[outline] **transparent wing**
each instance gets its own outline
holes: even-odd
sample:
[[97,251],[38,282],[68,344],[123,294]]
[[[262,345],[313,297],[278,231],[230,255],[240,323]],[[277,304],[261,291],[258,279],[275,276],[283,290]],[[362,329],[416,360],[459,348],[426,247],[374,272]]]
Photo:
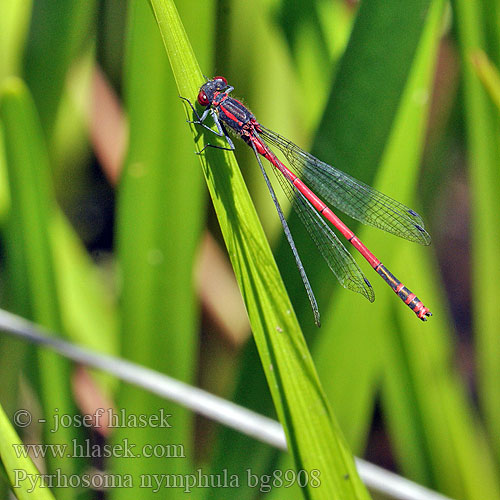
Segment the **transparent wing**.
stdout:
[[274,190],[260,158],[255,144],[251,141],[251,146],[253,149],[257,160],[274,204],[277,211],[286,237],[292,251],[293,255],[309,299],[314,316],[316,325],[320,328],[320,315],[316,299],[303,265],[297,250],[286,220],[274,191]]
[[362,294],[372,303],[374,300],[374,293],[370,283],[365,277],[354,259],[337,237],[333,231],[326,223],[321,216],[311,204],[279,170],[273,166],[273,170],[277,177],[279,182],[290,201],[293,207],[302,221],[326,262],[341,284],[346,288]]
[[278,134],[261,126],[260,135],[269,143],[277,147],[288,160],[290,168],[320,197],[346,214],[363,223],[373,226],[411,241],[426,245],[431,242],[430,235],[426,232],[422,218],[414,211],[403,204],[376,190],[336,168],[321,161]]

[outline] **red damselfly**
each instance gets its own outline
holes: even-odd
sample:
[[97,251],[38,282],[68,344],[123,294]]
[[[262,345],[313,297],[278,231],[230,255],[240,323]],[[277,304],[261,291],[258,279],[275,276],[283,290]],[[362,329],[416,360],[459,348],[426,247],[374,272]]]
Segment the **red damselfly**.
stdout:
[[[316,324],[320,325],[320,317],[316,300],[295,245],[287,223],[259,155],[267,159],[271,164],[279,182],[330,268],[344,287],[360,293],[373,303],[374,293],[372,287],[353,258],[324,219],[328,221],[350,242],[407,305],[424,321],[432,314],[415,295],[392,274],[314,192],[315,191],[329,203],[353,218],[411,241],[426,245],[430,244],[430,236],[426,231],[421,217],[411,209],[306,152],[290,141],[261,125],[247,107],[229,95],[233,89],[224,77],[218,76],[206,82],[200,89],[197,102],[206,108],[200,116],[189,99],[182,97],[190,106],[196,119],[190,122],[201,126],[213,133],[226,139],[228,148],[207,143],[201,151],[208,147],[231,150],[235,149],[226,127],[246,142],[253,150],[276,208],[287,239],[291,248],[312,307]],[[289,163],[289,168],[282,163],[273,152],[268,143],[279,149]],[[213,118],[217,131],[203,123],[209,114]]]

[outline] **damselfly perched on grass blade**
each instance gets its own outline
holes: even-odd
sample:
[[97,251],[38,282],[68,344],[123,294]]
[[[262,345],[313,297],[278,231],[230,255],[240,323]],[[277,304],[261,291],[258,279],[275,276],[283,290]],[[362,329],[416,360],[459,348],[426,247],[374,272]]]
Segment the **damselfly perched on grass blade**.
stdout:
[[[247,107],[229,95],[233,89],[224,77],[219,76],[207,81],[199,90],[198,103],[206,108],[201,117],[189,99],[182,97],[190,106],[196,119],[191,122],[202,126],[211,132],[226,139],[228,147],[215,146],[207,142],[202,151],[207,147],[234,150],[234,145],[228,133],[227,127],[244,140],[253,150],[276,208],[287,239],[292,251],[311,304],[316,324],[320,326],[320,316],[316,300],[298,253],[287,223],[259,155],[267,159],[271,164],[279,182],[331,270],[343,286],[364,295],[371,303],[375,300],[372,287],[353,258],[324,219],[328,221],[351,243],[401,299],[424,321],[432,314],[427,307],[382,264],[359,239],[333,212],[314,191],[323,197],[330,204],[353,218],[411,241],[426,245],[430,244],[430,236],[426,231],[421,217],[413,210],[309,154],[290,141],[261,125]],[[272,151],[268,143],[279,149],[288,162],[290,167],[285,166]],[[217,131],[204,123],[209,115],[213,118]]]

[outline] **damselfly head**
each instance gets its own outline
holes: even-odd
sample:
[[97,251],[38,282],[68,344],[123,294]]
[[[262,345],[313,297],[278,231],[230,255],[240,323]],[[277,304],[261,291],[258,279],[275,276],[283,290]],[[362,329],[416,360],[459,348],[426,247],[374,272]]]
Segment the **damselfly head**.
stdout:
[[210,105],[213,99],[216,92],[223,90],[228,87],[227,80],[221,76],[217,76],[207,82],[201,87],[197,98],[200,105],[205,106]]

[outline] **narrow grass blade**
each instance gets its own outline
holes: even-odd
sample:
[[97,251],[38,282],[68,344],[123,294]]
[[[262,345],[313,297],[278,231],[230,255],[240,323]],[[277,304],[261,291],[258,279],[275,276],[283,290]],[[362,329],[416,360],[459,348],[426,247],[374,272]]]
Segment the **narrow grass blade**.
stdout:
[[32,18],[36,24],[31,27],[25,58],[25,77],[36,102],[47,139],[51,139],[54,124],[68,69],[90,32],[97,2],[93,0],[82,2],[75,0],[68,0],[61,3],[44,0],[33,1],[33,14]]
[[498,462],[500,462],[500,394],[498,390],[498,380],[500,380],[500,338],[497,333],[500,322],[500,309],[494,299],[500,282],[500,267],[498,263],[498,249],[500,245],[500,222],[498,216],[500,212],[500,179],[498,166],[500,162],[500,141],[498,133],[498,110],[494,108],[470,62],[471,55],[486,48],[484,16],[482,4],[465,0],[454,0],[452,4],[456,21],[462,64],[462,72],[464,84],[464,108],[467,136],[471,206],[471,245],[472,259],[473,317],[477,348],[477,365],[479,376],[479,396],[490,437]]
[[[118,318],[116,301],[109,288],[103,280],[103,273],[92,261],[75,232],[60,210],[56,210],[51,219],[49,233],[53,250],[55,271],[58,291],[64,299],[61,303],[61,319],[64,330],[70,339],[103,353],[114,354],[119,353],[118,330]],[[109,377],[99,375],[96,380],[101,389],[110,396],[115,387],[114,380]]]
[[471,61],[474,65],[476,72],[497,108],[500,112],[500,74],[496,67],[492,63],[483,51],[480,50],[471,54]]
[[[415,53],[420,44],[429,2],[405,3],[395,1],[381,2],[362,2],[348,46],[338,69],[337,78],[332,89],[328,107],[318,130],[318,138],[314,152],[320,159],[331,161],[333,156],[347,172],[358,171],[364,180],[369,180],[374,176],[391,132]],[[387,329],[383,299],[383,283],[375,304],[369,304],[366,300],[340,288],[324,263],[320,262],[315,244],[292,213],[289,220],[305,266],[318,296],[324,324],[320,332],[313,326],[309,304],[286,241],[282,241],[278,251],[280,269],[289,271],[284,277],[305,326],[321,378],[350,445],[358,452],[362,452],[371,421],[375,394],[382,367],[373,338]],[[224,463],[236,464],[244,470],[249,462],[255,467],[274,468],[276,457],[270,450],[228,431],[223,433],[219,467]],[[266,414],[270,412],[264,380],[254,375],[257,359],[253,346],[249,345],[243,361],[236,397],[237,402],[253,407]],[[339,145],[339,151],[349,150],[346,158],[330,154]],[[385,249],[392,247],[395,239],[383,234],[386,240]],[[334,289],[337,289],[329,308],[324,305]],[[287,108],[290,100],[285,97],[281,102],[281,108]],[[235,452],[240,447],[248,452],[242,457]],[[415,182],[415,177],[410,177],[408,191]],[[396,300],[389,290],[386,297],[390,300]],[[313,98],[309,92],[306,100]],[[399,193],[388,191],[395,196]]]
[[[376,181],[371,181],[376,188],[409,205],[418,179],[418,167],[423,144],[436,50],[441,31],[442,2],[433,2],[432,8],[426,11],[424,3],[412,7],[421,10],[421,18],[408,18],[393,31],[386,27],[398,16],[395,5],[371,5],[372,15],[354,26],[352,38],[361,37],[347,50],[339,73],[338,87],[347,93],[348,76],[357,75],[366,82],[359,81],[347,116],[351,132],[341,131],[338,118],[330,124],[342,147],[350,150],[346,157],[357,155],[355,165],[347,165],[345,156],[340,160],[348,172],[373,162],[372,168],[360,174],[365,178],[374,175],[378,164]],[[327,314],[330,320],[325,326],[325,330],[340,332],[335,335],[325,335],[319,338],[314,350],[318,368],[325,380],[328,395],[338,408],[341,421],[357,453],[363,449],[371,421],[375,395],[383,370],[383,354],[378,345],[378,338],[395,335],[391,306],[397,299],[365,265],[366,275],[376,289],[376,302],[369,304],[340,290],[334,296]],[[405,278],[391,266],[391,256],[396,254],[400,246],[409,245],[383,232],[360,226],[357,233],[400,278]],[[385,46],[397,40],[404,41],[400,50],[387,53],[387,59],[374,57]],[[339,101],[340,97],[334,92],[332,99],[338,112],[348,107],[349,103]],[[386,83],[393,88],[390,104],[384,87]],[[397,60],[406,65],[404,74],[394,67]],[[364,127],[370,127],[369,137],[362,141],[361,134]],[[359,147],[351,149],[351,143],[357,137]],[[413,46],[406,37],[407,30],[412,34]],[[369,3],[365,11],[360,10],[359,16],[368,15]],[[366,96],[369,87],[374,92],[372,97]],[[326,134],[321,131],[322,141],[326,141]],[[345,64],[347,76],[341,72]],[[348,320],[349,328],[341,328]],[[369,40],[377,40],[377,45],[371,44]],[[413,317],[415,327],[421,326]],[[380,73],[381,66],[388,72]],[[367,101],[373,98],[373,102],[368,106]],[[367,53],[361,52],[364,45]],[[395,192],[395,178],[398,186]],[[385,8],[393,10],[383,12]]]
[[[55,203],[51,190],[50,173],[41,129],[33,102],[24,84],[18,79],[12,78],[5,83],[0,92],[0,118],[4,124],[6,153],[11,201],[11,208],[7,239],[7,249],[12,281],[8,284],[16,289],[17,308],[27,311],[37,322],[59,332],[62,325],[60,314],[59,298],[54,271],[54,257],[51,246],[48,231],[55,208]],[[45,352],[38,355],[38,371],[32,369],[28,372],[34,381],[38,382],[45,418],[50,422],[54,413],[73,415],[77,413],[72,397],[70,383],[70,368],[67,362],[50,353]],[[83,460],[76,457],[65,457],[47,456],[49,471],[61,469],[65,475],[79,472],[84,466]],[[51,433],[46,425],[45,430],[45,443],[64,443],[70,446],[73,440],[81,436],[75,428],[63,428]],[[66,488],[60,488],[57,493],[62,498],[73,498],[74,492]]]
[[[185,118],[158,29],[148,3],[144,1],[130,1],[127,32],[126,67],[124,83],[126,108],[130,120],[129,149],[120,184],[118,208],[118,257],[122,284],[120,296],[122,356],[185,381],[192,381],[195,371],[197,351],[197,313],[193,285],[193,266],[202,223],[203,180],[193,148],[193,142],[183,129]],[[169,474],[186,475],[192,471],[194,456],[192,448],[192,417],[187,410],[171,403],[166,409],[175,418],[173,428],[119,428],[113,437],[117,444],[128,438],[138,447],[181,443],[185,459],[167,460],[163,457],[151,457],[147,460],[131,460],[126,457],[113,457],[112,468],[118,474],[130,474],[137,479],[134,488],[114,492],[115,498],[153,498],[156,492],[140,487],[140,475]],[[156,396],[125,384],[120,390],[117,405],[129,411],[140,408],[145,414],[155,414],[165,404]],[[173,498],[184,496],[182,489],[173,489],[168,495]],[[195,10],[194,2],[185,2],[186,9]]]
[[32,5],[32,1],[16,0],[0,3],[0,45],[2,48],[2,56],[0,59],[0,80],[8,76],[18,76],[21,68],[22,51],[27,33],[27,29],[31,12]]
[[[418,333],[411,325],[411,319],[398,311],[401,328],[398,337],[394,337],[391,345],[387,344],[386,355],[387,368],[383,393],[383,401],[387,414],[394,451],[406,476],[455,498],[473,499],[496,498],[500,495],[498,471],[485,438],[485,433],[474,409],[468,400],[459,375],[453,368],[453,346],[448,326],[450,322],[445,305],[436,285],[437,273],[425,253],[425,248],[406,249],[396,256],[395,262],[403,266],[409,261],[419,261],[428,271],[428,278],[420,280],[420,288],[433,306],[434,313],[433,321]],[[407,270],[409,279],[417,280],[420,273],[416,267]],[[482,489],[476,488],[479,481]]]
[[29,456],[22,456],[25,451],[23,443],[17,435],[0,404],[0,459],[8,476],[12,490],[18,500],[24,500],[36,498],[43,500],[55,500],[49,488],[43,484],[42,476],[33,463]]
[[[326,315],[325,328],[330,334],[319,337],[314,346],[315,359],[328,396],[337,409],[342,426],[357,453],[362,453],[370,430],[377,392],[384,381],[384,367],[388,365],[387,371],[398,378],[397,372],[393,373],[390,363],[385,361],[385,342],[391,343],[400,336],[395,320],[394,309],[400,307],[409,318],[409,331],[414,333],[421,325],[409,311],[396,301],[393,293],[375,279],[372,282],[377,294],[376,302],[371,304],[341,290],[335,297]],[[406,84],[398,104],[379,170],[374,185],[383,192],[390,192],[397,177],[398,192],[397,197],[406,203],[411,198],[418,178],[418,168],[423,146],[438,43],[440,38],[444,1],[433,3],[426,18],[413,62],[407,77]],[[385,233],[368,227],[359,227],[358,235],[373,248],[385,250],[379,257],[393,270],[396,257],[403,247],[412,245],[403,241],[401,245]],[[400,415],[395,411],[388,418],[401,420],[404,428],[404,414]],[[420,442],[415,442],[414,446],[425,446]],[[413,448],[412,458],[418,455]],[[418,279],[411,284],[417,287]],[[281,498],[277,491],[274,497]],[[286,469],[286,463],[280,466]],[[373,273],[366,276],[371,278]]]
[[[371,185],[378,168],[393,125],[394,120],[422,32],[431,0],[421,0],[404,5],[396,0],[386,2],[366,1],[361,4],[352,30],[350,39],[337,71],[337,75],[314,142],[312,154]],[[330,279],[322,263],[318,263],[315,246],[305,234],[301,239],[300,222],[292,215],[289,222],[292,231],[299,236],[297,243],[304,258],[304,264],[315,290],[320,290],[318,297],[321,309],[331,299],[332,291],[340,291],[334,279]],[[301,293],[299,280],[294,276],[285,275],[287,289],[292,290],[301,316],[306,314],[307,302]],[[282,239],[278,252],[280,268],[287,269],[292,268],[285,243]],[[387,194],[398,199],[398,194],[392,187]],[[355,231],[357,224],[348,219],[349,224]],[[356,298],[352,298],[353,302],[361,302]],[[379,307],[375,303],[372,309]]]
[[[200,157],[221,228],[245,303],[266,376],[280,420],[284,426],[290,450],[294,456],[297,469],[320,470],[322,484],[317,489],[307,485],[303,493],[309,498],[366,498],[367,494],[355,471],[354,463],[325,400],[311,359],[264,235],[233,157],[226,152],[208,151]],[[151,0],[151,4],[157,19],[180,93],[193,100],[203,80],[172,1]],[[201,142],[200,138],[197,142],[198,149]]]
[[[424,327],[392,300],[387,305],[388,315],[397,311],[398,320],[394,324],[394,331],[388,328],[381,338],[382,352],[384,356],[383,401],[391,436],[392,445],[402,469],[408,476],[457,498],[475,498],[476,490],[473,485],[479,476],[483,487],[479,494],[494,497],[498,494],[492,459],[485,445],[484,434],[464,393],[457,373],[447,367],[451,364],[452,334],[444,296],[440,291],[439,275],[430,253],[431,249],[406,244],[401,246],[398,252],[390,252],[392,266],[404,270],[404,278],[432,310],[434,315]],[[421,157],[434,71],[443,17],[445,2],[433,2],[427,28],[422,41],[405,99],[406,107],[401,109],[391,141],[385,155],[383,185],[389,187],[397,171],[398,179],[413,177]],[[398,187],[409,196],[413,182],[404,182]],[[422,187],[426,186],[426,179],[421,179]]]

